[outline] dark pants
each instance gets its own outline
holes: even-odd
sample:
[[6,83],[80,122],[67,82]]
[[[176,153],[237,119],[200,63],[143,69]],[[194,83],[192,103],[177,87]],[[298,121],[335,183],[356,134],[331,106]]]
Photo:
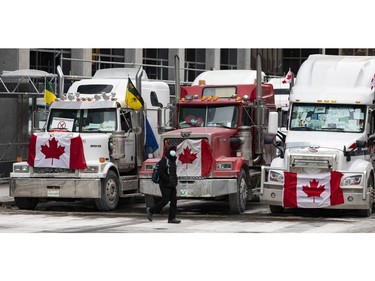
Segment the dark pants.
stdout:
[[151,206],[150,210],[152,214],[156,213],[160,213],[163,208],[170,202],[170,204],[169,215],[168,220],[172,220],[176,218],[177,204],[177,193],[176,188],[159,186],[162,194],[162,200],[157,202],[152,208]]

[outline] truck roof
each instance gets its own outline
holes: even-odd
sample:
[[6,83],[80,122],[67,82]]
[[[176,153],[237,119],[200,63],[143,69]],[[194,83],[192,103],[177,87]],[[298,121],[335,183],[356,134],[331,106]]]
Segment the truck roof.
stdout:
[[[135,80],[138,69],[134,68],[108,68],[106,69],[101,69],[97,70],[92,78],[93,79],[126,79],[129,77],[133,80]],[[143,69],[142,80],[148,80],[148,78],[147,74]]]
[[[250,84],[255,84],[257,77],[257,70],[213,70],[211,71],[206,71],[197,76],[191,85],[200,85],[200,81],[205,81],[205,85],[217,85]],[[266,73],[262,72],[262,82],[264,82],[265,74]]]
[[[80,93],[80,97],[93,97],[97,94],[101,95],[103,92],[107,94],[115,93],[115,96],[122,107],[128,107],[125,103],[126,90],[128,82],[128,77],[124,77],[120,78],[102,78],[84,79],[73,83],[68,90],[68,94],[73,94]],[[141,94],[144,101],[147,105],[148,109],[157,107],[151,105],[150,93],[153,91],[157,93],[160,104],[161,102],[165,107],[170,101],[170,93],[169,86],[165,82],[153,80],[151,81],[146,80],[142,80],[142,92]],[[135,86],[135,79],[131,79]]]
[[375,69],[375,57],[365,56],[344,56],[322,55],[310,55],[306,61],[301,66],[298,73],[298,78],[291,92],[290,99],[291,102],[317,102],[321,101],[341,103],[347,103],[372,104],[374,97],[374,88],[371,90],[371,81],[374,77]]

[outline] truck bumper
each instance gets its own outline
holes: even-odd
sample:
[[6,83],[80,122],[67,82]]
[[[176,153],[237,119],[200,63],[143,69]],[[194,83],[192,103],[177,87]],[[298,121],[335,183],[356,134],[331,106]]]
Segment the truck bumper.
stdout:
[[[369,209],[370,195],[371,197],[370,191],[367,187],[367,182],[365,181],[363,186],[351,187],[342,187],[344,203],[338,205],[325,207],[325,209]],[[277,206],[283,206],[283,184],[281,183],[276,184],[272,182],[267,181],[266,176],[266,170],[283,170],[279,169],[267,167],[262,167],[261,178],[260,201],[263,204]],[[366,179],[366,174],[362,172],[344,172],[343,173],[363,174],[363,178]]]
[[77,179],[55,178],[10,178],[10,197],[27,197],[50,198],[100,198],[101,194],[101,183],[100,179]]
[[[179,180],[177,188],[177,196],[181,198],[199,198],[201,197],[208,198],[226,195],[237,192],[237,179],[199,179],[197,180]],[[151,195],[157,196],[161,196],[159,185],[152,182],[151,179],[140,179],[140,189],[141,193]]]
[[[366,195],[365,199],[363,198],[363,194],[362,190],[356,192],[352,190],[345,190],[343,187],[344,204],[337,205],[333,206],[325,207],[327,209],[368,209],[369,205],[369,195],[370,197],[369,191]],[[279,186],[271,186],[263,189],[263,193],[260,196],[260,201],[262,204],[278,206],[283,206],[283,188]]]

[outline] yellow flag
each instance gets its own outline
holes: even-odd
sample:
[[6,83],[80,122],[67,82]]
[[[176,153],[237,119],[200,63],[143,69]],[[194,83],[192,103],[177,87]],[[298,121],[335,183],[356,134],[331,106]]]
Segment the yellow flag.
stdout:
[[56,97],[49,82],[47,81],[46,80],[45,87],[44,98],[44,102],[45,102],[49,105],[54,101],[56,100]]
[[129,77],[128,79],[128,83],[126,91],[125,102],[128,106],[135,110],[137,110],[143,106],[144,104],[143,98],[141,96],[131,81]]

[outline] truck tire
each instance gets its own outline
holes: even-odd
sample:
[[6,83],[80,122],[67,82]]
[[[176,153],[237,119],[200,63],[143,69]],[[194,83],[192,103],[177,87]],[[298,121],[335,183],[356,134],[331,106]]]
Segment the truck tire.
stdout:
[[110,170],[107,175],[107,176],[103,181],[102,179],[101,188],[101,198],[96,198],[95,200],[95,204],[98,210],[103,211],[107,211],[115,209],[117,207],[119,200],[119,181],[116,174],[112,171]]
[[229,195],[229,205],[231,213],[240,214],[244,212],[246,208],[247,199],[248,195],[248,187],[246,177],[246,173],[244,169],[241,169],[239,177],[237,180],[237,192],[230,194]]
[[19,209],[26,210],[34,210],[39,202],[39,198],[18,197],[17,197],[14,198],[15,202],[15,203]]
[[270,212],[273,214],[279,214],[284,212],[284,208],[282,206],[270,205],[269,208],[270,208]]
[[374,198],[375,194],[374,187],[374,182],[373,175],[371,174],[368,180],[369,197],[369,203],[368,208],[363,210],[359,210],[361,216],[366,217],[370,217],[372,214],[373,210]]

